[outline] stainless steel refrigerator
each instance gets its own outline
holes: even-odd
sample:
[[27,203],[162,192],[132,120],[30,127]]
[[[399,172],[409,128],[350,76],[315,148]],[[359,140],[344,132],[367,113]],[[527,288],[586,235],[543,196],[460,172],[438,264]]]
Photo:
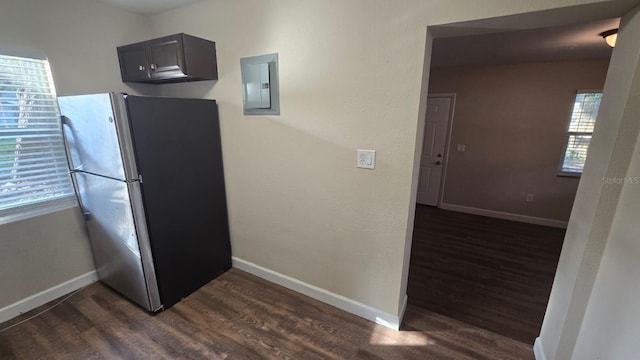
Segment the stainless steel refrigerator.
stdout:
[[88,229],[99,279],[108,286],[150,311],[166,309],[232,267],[217,105],[213,100],[134,96],[114,93],[58,97],[71,172]]

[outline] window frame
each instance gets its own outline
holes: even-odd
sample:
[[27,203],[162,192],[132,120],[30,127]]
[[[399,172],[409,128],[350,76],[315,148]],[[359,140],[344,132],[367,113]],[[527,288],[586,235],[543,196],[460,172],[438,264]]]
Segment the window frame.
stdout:
[[[75,194],[75,188],[72,177],[68,172],[68,185],[71,189],[71,193],[67,193],[44,199],[23,204],[15,204],[5,209],[0,210],[0,226],[6,224],[38,216],[79,206]],[[24,58],[30,60],[35,60],[44,61],[44,65],[46,73],[48,85],[55,103],[55,110],[58,130],[63,139],[62,147],[61,151],[64,151],[65,159],[68,163],[67,151],[65,147],[61,124],[60,119],[55,86],[49,61],[45,55],[38,51],[30,50],[17,51],[13,49],[4,49],[0,48],[0,55],[4,56]],[[0,126],[0,134],[3,130]]]
[[[596,118],[593,131],[589,132],[574,131],[570,131],[573,117],[574,108],[572,107],[571,112],[567,124],[564,137],[564,141],[557,172],[557,176],[562,177],[567,177],[580,178],[584,170],[584,164],[582,170],[579,172],[564,171],[563,167],[569,145],[570,139],[573,136],[585,136],[590,135],[592,140],[595,129],[595,125],[597,122],[598,116]],[[577,97],[581,94],[603,94],[603,89],[581,89],[576,91],[573,100],[572,105],[574,105]],[[598,106],[598,115],[600,109],[600,103]],[[591,139],[588,144],[591,145]]]

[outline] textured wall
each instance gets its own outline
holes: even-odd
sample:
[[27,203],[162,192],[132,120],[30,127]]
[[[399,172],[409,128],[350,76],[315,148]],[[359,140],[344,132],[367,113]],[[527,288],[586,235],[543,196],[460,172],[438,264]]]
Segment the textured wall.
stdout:
[[[580,178],[558,177],[557,173],[576,92],[580,89],[603,89],[609,59],[602,60],[537,63],[491,66],[444,67],[432,69],[429,87],[430,93],[456,93],[456,99],[443,202],[449,204],[562,221],[568,220]],[[456,144],[466,144],[466,152],[456,152]],[[534,194],[534,202],[525,202],[527,192]]]
[[[432,1],[321,1],[209,0],[152,17],[152,34],[158,36],[182,31],[214,40],[217,44],[220,79],[214,84],[189,84],[163,85],[164,95],[212,97],[219,100],[233,252],[235,256],[395,315],[404,296],[408,252],[411,237],[416,145],[420,146],[421,106],[426,37],[426,26],[584,3],[580,1]],[[281,116],[243,116],[239,58],[277,52],[280,60]],[[369,148],[378,151],[375,171],[355,169],[356,148]]]

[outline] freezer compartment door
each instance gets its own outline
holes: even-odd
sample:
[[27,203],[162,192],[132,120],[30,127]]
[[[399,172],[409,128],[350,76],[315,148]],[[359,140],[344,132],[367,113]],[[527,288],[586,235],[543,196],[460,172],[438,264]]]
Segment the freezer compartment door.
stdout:
[[[157,288],[157,284],[151,284],[151,290],[145,278],[143,260],[151,262],[151,254],[142,253],[138,241],[138,235],[134,210],[130,201],[129,190],[130,185],[124,182],[84,173],[75,173],[75,177],[86,216],[93,253],[100,280],[118,292],[148,310],[153,311],[157,310],[159,303]],[[154,293],[153,286],[155,286],[156,299],[151,299],[149,295]]]
[[58,101],[63,120],[63,125],[70,152],[70,164],[73,170],[82,171],[122,180],[136,178],[135,164],[128,158],[130,140],[126,112],[119,109],[124,103],[122,95],[109,93],[99,94],[59,97]]

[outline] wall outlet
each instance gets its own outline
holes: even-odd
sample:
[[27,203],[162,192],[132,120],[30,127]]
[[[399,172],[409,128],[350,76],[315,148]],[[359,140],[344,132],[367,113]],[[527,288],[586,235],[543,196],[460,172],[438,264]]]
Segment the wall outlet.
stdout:
[[526,202],[533,202],[534,200],[534,194],[530,193],[527,193],[526,196]]
[[375,167],[375,150],[364,150],[358,149],[357,152],[357,167],[359,168],[370,169],[374,169]]

